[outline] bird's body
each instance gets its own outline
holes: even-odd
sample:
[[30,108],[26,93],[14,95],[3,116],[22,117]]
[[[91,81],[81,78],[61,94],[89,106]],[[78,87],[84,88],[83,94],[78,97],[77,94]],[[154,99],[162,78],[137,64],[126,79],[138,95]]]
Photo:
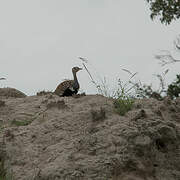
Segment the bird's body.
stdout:
[[74,81],[72,80],[67,80],[63,82],[58,85],[55,91],[55,95],[56,94],[60,96],[72,96],[72,95],[77,93],[78,91],[78,89],[73,89],[73,85]]
[[76,67],[72,68],[72,69],[74,80],[68,80],[64,81],[58,85],[55,91],[53,92],[59,96],[72,96],[73,94],[77,94],[80,86],[79,87],[79,83],[77,79],[76,73],[80,70],[82,69],[78,67]]

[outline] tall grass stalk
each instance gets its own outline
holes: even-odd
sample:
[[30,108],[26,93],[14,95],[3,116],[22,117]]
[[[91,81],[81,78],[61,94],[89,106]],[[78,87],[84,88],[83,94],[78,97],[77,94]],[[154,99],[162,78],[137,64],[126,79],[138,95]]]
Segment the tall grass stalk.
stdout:
[[104,78],[100,78],[100,83],[97,83],[97,81],[95,81],[92,75],[85,64],[86,63],[87,65],[88,61],[86,60],[85,62],[83,58],[79,58],[83,61],[82,63],[90,78],[92,83],[94,84],[99,94],[103,95],[107,97],[110,97],[114,99],[114,106],[115,110],[118,114],[123,115],[131,109],[134,102],[133,95],[132,93],[135,85],[130,83],[131,80],[135,77],[137,73],[131,73],[129,70],[125,69],[121,69],[126,72],[127,72],[130,76],[128,81],[124,83],[123,82],[119,77],[118,82],[118,87],[114,90],[110,89],[110,86],[109,86],[105,77]]

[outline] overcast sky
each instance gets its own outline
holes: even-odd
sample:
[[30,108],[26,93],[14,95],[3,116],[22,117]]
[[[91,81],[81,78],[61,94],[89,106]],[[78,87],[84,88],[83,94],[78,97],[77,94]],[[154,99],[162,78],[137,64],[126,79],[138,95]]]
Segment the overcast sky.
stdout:
[[[180,32],[180,21],[178,20],[167,26],[163,25],[158,21],[151,21],[150,14],[147,3],[143,0],[136,1],[132,0],[31,0],[0,0],[0,77],[6,77],[8,80],[0,82],[0,87],[14,87],[28,95],[32,95],[41,90],[54,90],[58,84],[64,79],[72,79],[71,67],[76,66],[82,66],[81,62],[78,58],[79,56],[86,57],[93,66],[88,66],[94,76],[94,67],[102,77],[105,76],[112,86],[118,76],[124,79],[128,78],[127,74],[120,69],[126,68],[134,72],[139,72],[138,76],[143,82],[149,83],[155,80],[152,74],[162,72],[162,68],[158,65],[158,61],[154,58],[154,54],[160,50],[173,50],[173,41]],[[92,84],[86,71],[78,72],[78,76],[82,91],[89,93],[97,93]],[[175,75],[180,68],[180,64],[170,65],[170,72],[167,77],[168,82],[174,79]]]

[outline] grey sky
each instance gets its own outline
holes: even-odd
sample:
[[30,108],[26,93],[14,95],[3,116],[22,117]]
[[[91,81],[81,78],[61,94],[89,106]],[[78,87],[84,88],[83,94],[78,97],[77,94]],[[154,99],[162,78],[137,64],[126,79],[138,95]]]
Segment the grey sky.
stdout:
[[[72,78],[71,68],[74,66],[82,66],[77,57],[80,56],[88,58],[90,62],[102,76],[106,76],[112,85],[118,76],[122,77],[125,80],[128,75],[120,70],[121,67],[131,69],[133,72],[138,71],[140,80],[148,83],[154,80],[152,74],[162,71],[157,61],[153,56],[158,50],[164,49],[173,50],[173,41],[180,32],[180,25],[179,21],[175,21],[169,26],[162,25],[159,21],[152,22],[149,17],[150,12],[145,0],[137,1],[127,0],[123,1],[119,0],[24,0],[0,0],[0,77],[6,77],[7,81],[1,81],[0,87],[14,87],[30,95],[34,94],[38,91],[43,90],[54,90],[58,83],[67,78]],[[88,75],[86,71],[78,72],[78,76],[82,89],[88,93],[96,93],[95,89],[91,83]],[[172,68],[167,77],[168,81],[172,81],[179,69],[180,64],[168,66]]]

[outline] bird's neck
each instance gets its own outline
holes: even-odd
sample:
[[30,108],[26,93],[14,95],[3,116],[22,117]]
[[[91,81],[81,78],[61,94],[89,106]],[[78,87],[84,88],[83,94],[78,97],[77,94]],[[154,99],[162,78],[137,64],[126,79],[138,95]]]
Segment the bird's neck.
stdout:
[[77,78],[76,72],[73,72],[74,81],[78,81]]
[[75,88],[79,88],[79,85],[77,77],[76,72],[73,72],[74,82],[74,86]]

